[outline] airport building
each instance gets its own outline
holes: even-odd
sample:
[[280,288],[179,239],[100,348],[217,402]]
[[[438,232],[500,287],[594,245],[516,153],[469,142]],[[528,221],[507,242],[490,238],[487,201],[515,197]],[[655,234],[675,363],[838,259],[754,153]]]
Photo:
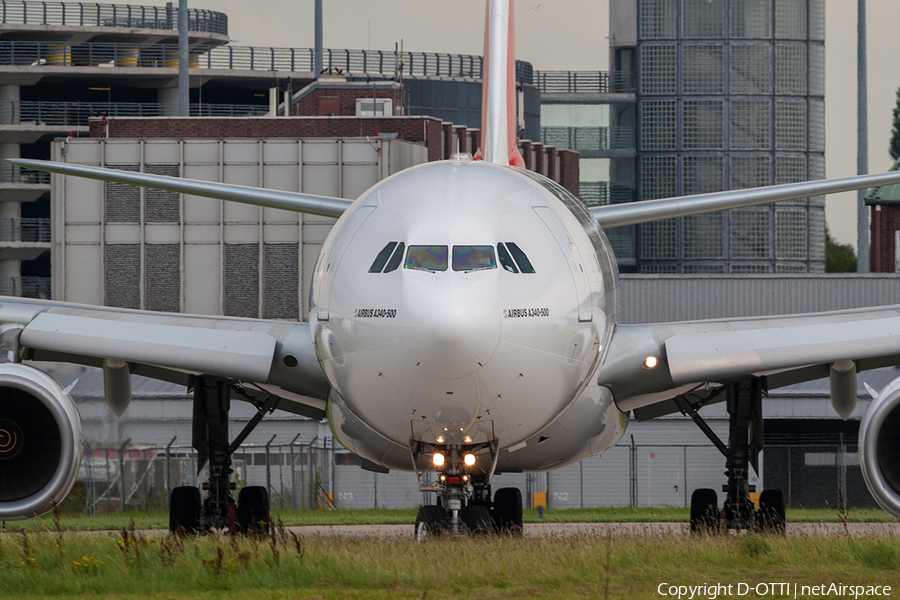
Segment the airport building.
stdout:
[[[866,204],[871,207],[870,214],[870,267],[872,272],[900,273],[900,185],[888,185],[873,188],[866,198]],[[891,171],[900,170],[900,160],[892,166]]]
[[[633,86],[633,74],[629,67],[613,71],[605,72],[566,71],[539,72],[535,82],[541,93],[541,139],[543,143],[579,151],[579,198],[588,206],[637,201],[636,144],[636,101]],[[637,269],[636,225],[607,229],[606,233],[614,249],[620,271],[634,273]]]
[[[637,198],[645,200],[824,178],[824,0],[610,0],[610,55],[615,69],[635,74]],[[638,226],[633,243],[639,273],[795,273],[824,271],[825,225],[824,198],[818,197],[766,206],[669,220]]]

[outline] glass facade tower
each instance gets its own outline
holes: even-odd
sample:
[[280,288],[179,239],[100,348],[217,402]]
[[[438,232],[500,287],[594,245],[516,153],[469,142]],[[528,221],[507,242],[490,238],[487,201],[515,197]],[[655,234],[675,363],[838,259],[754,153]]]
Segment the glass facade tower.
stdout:
[[[612,0],[619,11],[636,10],[634,49],[614,44],[617,55],[636,50],[638,121],[638,192],[641,200],[811,180],[824,178],[824,0],[637,0]],[[638,271],[646,273],[697,273],[824,272],[825,236],[824,198],[816,197],[771,205],[642,224],[636,238]]]

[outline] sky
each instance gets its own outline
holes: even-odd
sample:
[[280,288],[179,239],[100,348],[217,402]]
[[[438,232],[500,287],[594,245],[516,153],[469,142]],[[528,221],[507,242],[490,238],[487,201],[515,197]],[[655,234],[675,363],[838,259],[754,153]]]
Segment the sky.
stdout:
[[[323,0],[324,40],[325,48],[391,50],[402,40],[404,50],[479,55],[483,50],[484,0]],[[516,0],[516,58],[530,62],[538,70],[608,70],[608,0]],[[826,0],[826,176],[831,179],[856,175],[856,110],[857,2],[850,0]],[[900,17],[900,3],[896,0],[867,0],[867,16],[869,173],[885,172],[893,163],[887,151],[892,118],[900,76],[896,39]],[[189,0],[189,7],[223,11],[229,16],[229,33],[235,45],[248,46],[309,48],[314,45],[314,0]],[[825,210],[830,231],[839,242],[856,245],[856,193],[830,195]]]

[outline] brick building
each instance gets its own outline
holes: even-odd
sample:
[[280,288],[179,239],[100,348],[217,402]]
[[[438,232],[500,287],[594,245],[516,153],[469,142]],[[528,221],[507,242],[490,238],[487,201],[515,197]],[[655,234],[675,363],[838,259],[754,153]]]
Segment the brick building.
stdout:
[[[301,116],[297,117],[239,117],[231,118],[175,117],[91,118],[88,135],[93,138],[160,138],[177,139],[200,138],[235,139],[322,138],[394,138],[421,144],[427,148],[427,161],[448,159],[458,151],[474,154],[480,143],[480,131],[426,116],[367,117],[350,116]],[[540,173],[557,182],[575,195],[579,196],[579,152],[521,139],[519,147],[528,169]],[[355,105],[355,96],[347,93],[342,101],[343,106]],[[309,107],[316,107],[316,102],[310,102]]]
[[[871,272],[892,273],[900,273],[900,185],[887,185],[872,189],[866,198],[866,204],[871,207],[870,216],[870,266]],[[900,160],[892,166],[891,171],[900,170]]]

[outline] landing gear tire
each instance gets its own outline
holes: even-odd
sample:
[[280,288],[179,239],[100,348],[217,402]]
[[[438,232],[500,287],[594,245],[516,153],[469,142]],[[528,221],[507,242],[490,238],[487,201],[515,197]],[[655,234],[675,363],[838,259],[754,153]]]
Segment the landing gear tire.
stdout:
[[692,534],[709,534],[718,532],[721,518],[720,512],[718,508],[718,499],[715,490],[707,488],[698,488],[692,493],[690,511],[690,530]]
[[521,491],[517,488],[502,488],[495,493],[493,504],[492,517],[494,526],[498,533],[516,536],[521,536],[523,533],[523,508]]
[[422,542],[432,537],[438,536],[449,528],[449,514],[442,506],[423,506],[418,513],[415,524],[415,534],[417,541]]
[[478,536],[492,534],[494,528],[490,512],[485,506],[469,504],[460,513],[460,518],[470,534]]
[[241,533],[264,534],[268,532],[271,526],[269,508],[269,497],[268,490],[263,486],[249,486],[241,489],[238,497],[237,520],[238,529]]
[[761,531],[772,533],[779,535],[785,535],[786,525],[785,527],[786,518],[784,496],[781,490],[773,489],[762,491],[759,498],[758,524]]
[[181,486],[173,489],[170,498],[170,516],[169,529],[171,533],[194,534],[198,532],[200,523],[201,498],[199,488],[192,486]]

